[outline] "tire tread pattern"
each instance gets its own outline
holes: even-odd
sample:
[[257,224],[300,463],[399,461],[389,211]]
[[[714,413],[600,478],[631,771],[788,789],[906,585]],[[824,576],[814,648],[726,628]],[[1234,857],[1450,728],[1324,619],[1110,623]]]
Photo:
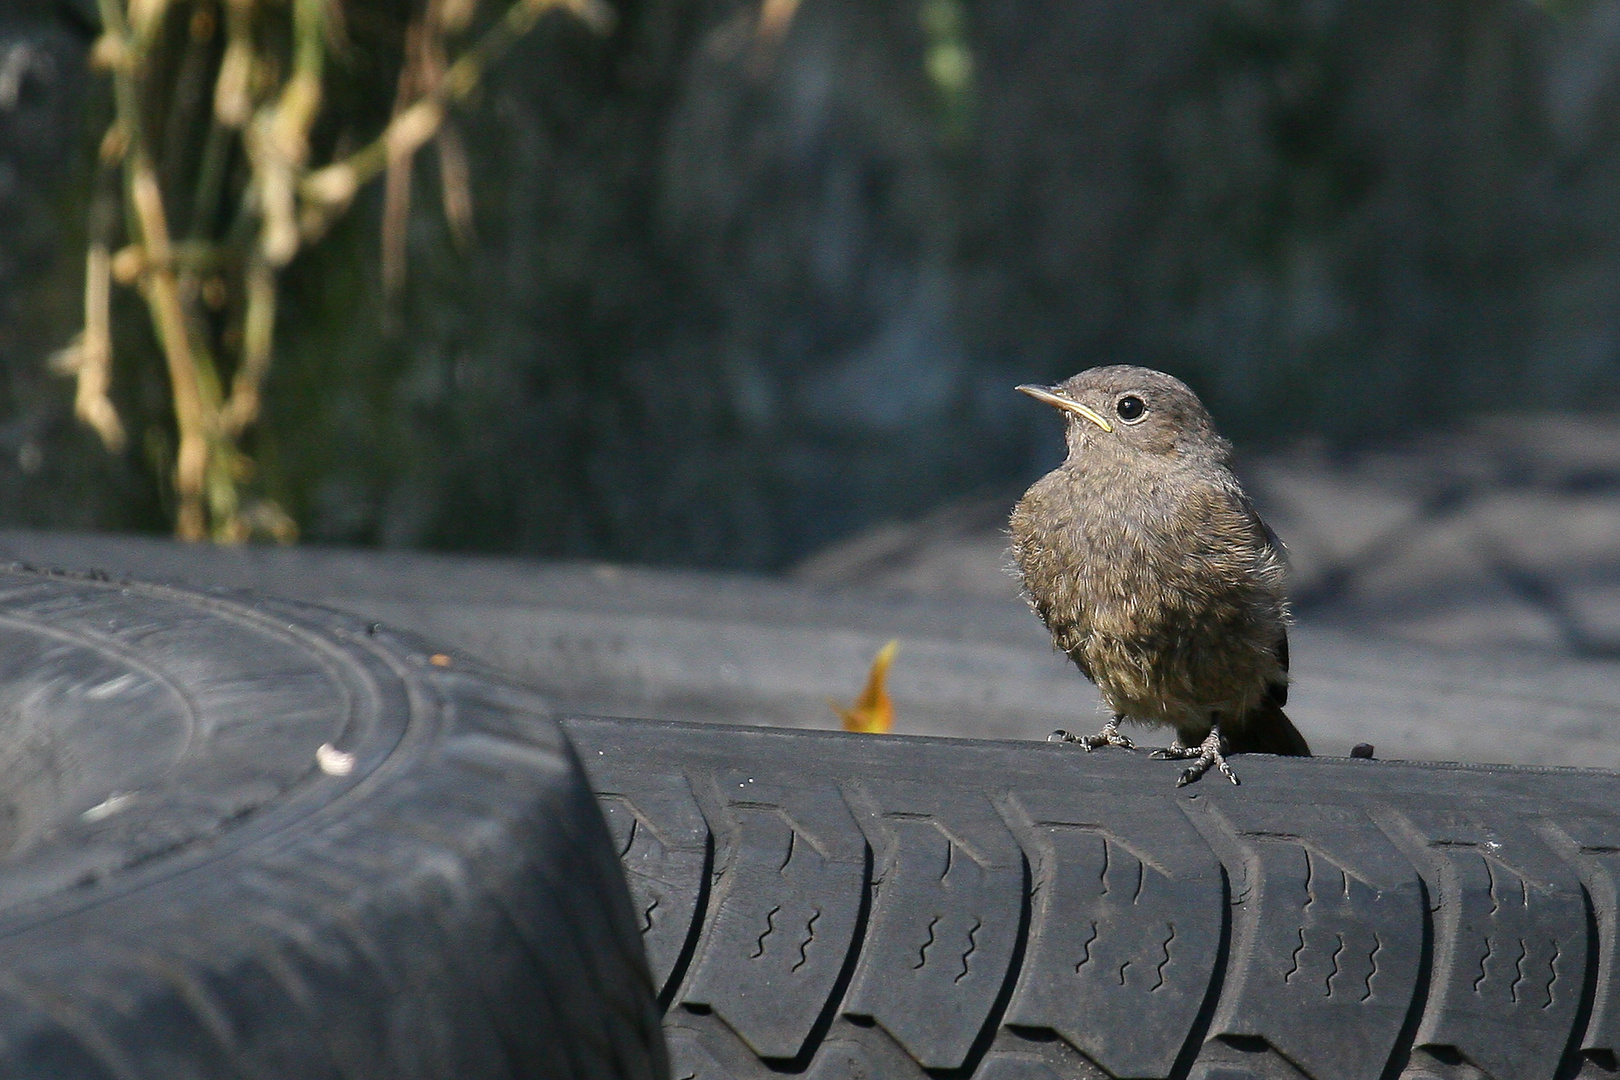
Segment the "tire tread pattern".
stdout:
[[1063,747],[570,717],[565,720],[613,826],[660,988],[675,1076],[684,1080],[752,1080],[766,1077],[1021,1080],[1193,1077],[1204,1080],[1581,1080],[1613,1077],[1620,1040],[1620,775],[1594,771],[1244,757],[1242,787],[1209,783],[1175,791],[1173,770],[1135,755],[1074,753]]

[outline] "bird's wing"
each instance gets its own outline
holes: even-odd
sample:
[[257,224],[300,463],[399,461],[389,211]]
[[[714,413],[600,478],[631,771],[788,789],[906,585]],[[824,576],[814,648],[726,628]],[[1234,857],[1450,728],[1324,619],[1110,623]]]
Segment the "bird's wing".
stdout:
[[1274,530],[1262,518],[1246,493],[1239,490],[1236,494],[1242,513],[1263,538],[1266,548],[1286,566],[1289,562],[1289,555],[1286,546]]
[[[1276,556],[1285,567],[1289,562],[1287,548],[1277,534],[1262,518],[1246,493],[1239,490],[1237,496],[1242,512],[1262,537],[1268,551]],[[1289,669],[1289,649],[1287,632],[1283,629],[1274,651],[1285,674]],[[1279,707],[1286,705],[1288,687],[1285,681],[1269,686],[1267,697]]]
[[[1287,704],[1288,694],[1288,681],[1283,681],[1269,684],[1267,688],[1266,699],[1274,703],[1280,708]],[[1280,638],[1275,648],[1282,670],[1287,674],[1289,667],[1289,651],[1287,634],[1285,630],[1280,633]]]

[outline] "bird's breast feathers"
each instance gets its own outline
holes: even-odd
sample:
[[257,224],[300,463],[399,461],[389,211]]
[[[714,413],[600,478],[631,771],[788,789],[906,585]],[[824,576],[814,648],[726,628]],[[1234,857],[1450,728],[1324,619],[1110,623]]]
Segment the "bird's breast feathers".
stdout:
[[1263,631],[1264,638],[1286,623],[1282,562],[1234,483],[1222,477],[1147,478],[1130,487],[1107,478],[1060,468],[1036,483],[1012,517],[1013,546],[1031,602],[1051,630],[1059,647],[1072,653],[1092,636],[1160,648],[1175,640],[1191,646],[1201,637]]

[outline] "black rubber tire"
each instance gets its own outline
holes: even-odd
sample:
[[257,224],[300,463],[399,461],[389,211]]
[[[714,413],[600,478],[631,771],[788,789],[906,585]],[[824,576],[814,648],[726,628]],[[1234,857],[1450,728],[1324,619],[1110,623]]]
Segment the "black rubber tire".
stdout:
[[1590,771],[1238,756],[1239,787],[1215,774],[1178,791],[1179,765],[1113,749],[1087,754],[1075,746],[820,733],[585,718],[565,719],[619,844],[663,1006],[675,1078],[742,1080],[787,1072],[814,1078],[1086,1078],[1546,1080],[1614,1076],[1620,1041],[1617,922],[1620,846],[1620,774]]
[[[1054,729],[1099,723],[1096,694],[1012,590],[1004,602],[840,592],[739,575],[395,551],[196,545],[145,537],[0,530],[0,558],[68,568],[116,570],[143,578],[235,587],[341,608],[457,647],[544,694],[560,712],[793,727],[838,727],[827,699],[852,700],[865,681],[873,656],[891,638],[902,642],[890,680],[899,732],[1043,740]],[[1383,756],[1431,760],[1482,758],[1536,765],[1595,765],[1620,770],[1620,741],[1613,734],[1620,711],[1620,664],[1516,651],[1459,653],[1308,624],[1291,631],[1293,671],[1289,713],[1318,755],[1344,755],[1357,743],[1373,743]]]
[[657,1078],[668,1074],[655,1005],[620,869],[574,753],[541,702],[530,693],[353,617],[295,604],[11,569],[0,573],[0,1077],[103,1078]]

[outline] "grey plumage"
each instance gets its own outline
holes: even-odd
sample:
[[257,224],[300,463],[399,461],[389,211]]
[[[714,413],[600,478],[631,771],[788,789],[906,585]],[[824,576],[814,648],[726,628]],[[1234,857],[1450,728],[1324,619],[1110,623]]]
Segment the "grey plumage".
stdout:
[[1064,410],[1069,455],[1062,465],[1035,483],[1015,507],[1010,521],[1014,553],[1029,601],[1062,649],[1099,688],[1115,719],[1097,736],[1064,739],[1093,745],[1131,745],[1116,729],[1120,720],[1170,726],[1177,736],[1166,756],[1197,758],[1180,782],[1194,780],[1213,764],[1235,781],[1222,750],[1308,755],[1308,746],[1284,714],[1288,679],[1286,571],[1281,549],[1228,468],[1231,447],[1216,431],[1205,407],[1184,383],[1158,371],[1123,365],[1090,369],[1052,388],[1018,388]]

